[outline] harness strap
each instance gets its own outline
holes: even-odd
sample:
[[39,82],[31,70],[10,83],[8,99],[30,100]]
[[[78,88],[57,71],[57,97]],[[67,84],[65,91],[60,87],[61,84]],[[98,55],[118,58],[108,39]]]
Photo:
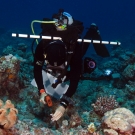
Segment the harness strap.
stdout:
[[71,59],[74,53],[74,48],[75,49],[76,48],[76,44],[73,44],[69,45],[73,47],[69,48],[72,50],[69,50],[73,52],[73,53],[69,53],[67,57],[67,64],[65,68],[61,74],[57,77],[57,82],[53,83],[52,86],[54,88],[56,88],[58,84],[62,83],[62,78],[66,75],[68,67],[70,63]]

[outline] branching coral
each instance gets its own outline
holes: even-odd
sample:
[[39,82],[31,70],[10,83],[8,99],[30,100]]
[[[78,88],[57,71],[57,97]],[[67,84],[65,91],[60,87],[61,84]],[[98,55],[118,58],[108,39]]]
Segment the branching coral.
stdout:
[[114,97],[115,96],[108,96],[110,97],[104,96],[106,97],[99,97],[95,103],[91,105],[95,108],[94,109],[95,113],[101,116],[103,116],[105,112],[112,110],[120,106],[118,104],[117,102]]
[[13,103],[9,100],[6,101],[4,105],[4,103],[1,99],[0,102],[0,126],[5,129],[9,129],[10,128],[15,124],[17,120],[17,115],[18,111],[15,107],[14,109],[14,104],[11,104]]

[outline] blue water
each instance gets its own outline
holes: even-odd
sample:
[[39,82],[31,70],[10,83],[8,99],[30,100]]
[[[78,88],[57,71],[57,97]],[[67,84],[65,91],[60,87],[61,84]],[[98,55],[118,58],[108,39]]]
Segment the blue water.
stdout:
[[[6,0],[2,1],[2,0],[0,2],[0,28],[9,28],[7,29],[14,28],[25,28],[31,30],[30,25],[31,21],[36,19],[41,20],[45,17],[47,17],[51,18],[51,17],[53,13],[57,13],[59,8],[61,8],[65,9],[65,11],[70,13],[74,18],[80,20],[84,22],[85,27],[89,27],[92,22],[96,23],[100,29],[101,35],[104,40],[117,40],[121,41],[126,40],[127,43],[129,39],[130,41],[130,37],[134,32],[135,34],[135,1],[133,0],[92,0],[59,0],[21,0],[23,1],[17,0]],[[129,44],[127,45],[124,42],[123,46],[127,46],[129,47]],[[134,47],[133,43],[131,43],[130,46]]]

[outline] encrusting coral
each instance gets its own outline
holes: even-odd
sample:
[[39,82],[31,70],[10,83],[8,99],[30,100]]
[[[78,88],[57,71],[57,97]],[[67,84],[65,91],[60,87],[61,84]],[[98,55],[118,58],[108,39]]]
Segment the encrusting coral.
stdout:
[[6,101],[4,105],[4,103],[1,99],[0,101],[0,127],[5,129],[9,129],[16,123],[17,119],[18,110],[14,107],[14,103],[13,105],[12,102],[9,100]]

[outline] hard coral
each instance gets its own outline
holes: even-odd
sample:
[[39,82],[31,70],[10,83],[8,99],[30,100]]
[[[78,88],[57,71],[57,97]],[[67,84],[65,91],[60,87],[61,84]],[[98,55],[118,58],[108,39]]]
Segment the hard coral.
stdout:
[[126,86],[126,92],[127,90],[130,95],[132,94],[133,96],[135,93],[135,82],[133,81],[128,81],[128,84],[124,85]]
[[115,130],[111,129],[104,129],[103,133],[104,131],[104,135],[118,135],[118,134]]
[[90,123],[88,126],[87,131],[88,129],[89,133],[94,133],[96,131],[96,127],[95,127],[94,123]]
[[20,62],[16,57],[11,54],[8,54],[10,55],[0,57],[0,89],[1,89],[0,93],[1,95],[5,95],[6,94],[10,96],[10,97],[14,95],[14,96],[18,94],[15,93],[18,93],[18,89],[20,89],[19,85],[20,85],[19,73],[20,67]]
[[10,128],[15,124],[17,120],[17,115],[18,111],[15,107],[14,109],[14,106],[10,100],[7,100],[5,103],[4,105],[4,103],[1,99],[0,101],[0,127],[5,129],[9,129]]
[[103,118],[102,119],[103,123],[102,121],[102,125],[106,128],[112,129],[117,132],[120,133],[122,133],[124,135],[129,135],[133,134],[134,131],[135,133],[135,115],[129,110],[125,108],[117,108],[111,111],[109,111],[105,113]]
[[106,113],[108,111],[112,110],[119,107],[118,103],[117,102],[114,98],[114,96],[108,96],[110,97],[104,96],[106,97],[99,97],[95,103],[91,105],[95,108],[94,109],[95,113],[101,116],[105,115],[103,114]]
[[71,115],[70,123],[69,124],[70,128],[76,127],[81,125],[82,121],[82,120],[78,113],[74,113],[76,114]]
[[127,80],[134,80],[135,76],[135,71],[134,70],[135,66],[135,62],[134,64],[128,64],[127,66],[122,73],[123,77]]
[[90,135],[90,133],[85,129],[80,129],[78,133],[78,135]]

